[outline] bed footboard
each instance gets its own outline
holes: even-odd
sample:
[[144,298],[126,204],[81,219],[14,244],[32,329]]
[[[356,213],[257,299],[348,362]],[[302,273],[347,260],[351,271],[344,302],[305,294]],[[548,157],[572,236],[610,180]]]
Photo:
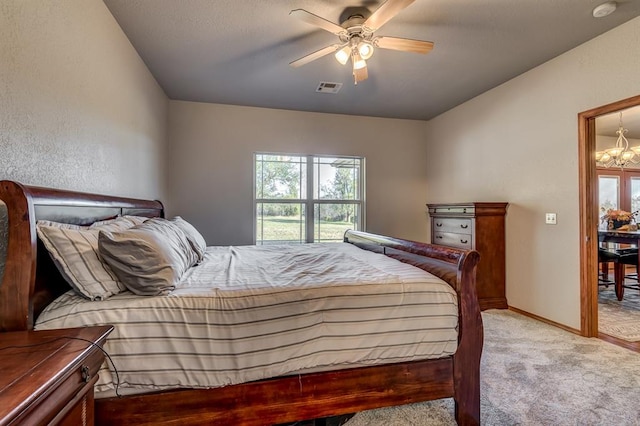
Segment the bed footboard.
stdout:
[[439,277],[451,285],[458,293],[459,327],[458,348],[453,361],[454,388],[456,407],[456,418],[459,425],[468,424],[480,424],[480,364],[483,342],[483,325],[477,297],[475,274],[480,255],[474,250],[468,251],[356,231],[345,232],[344,241],[365,249],[380,253],[420,268]]

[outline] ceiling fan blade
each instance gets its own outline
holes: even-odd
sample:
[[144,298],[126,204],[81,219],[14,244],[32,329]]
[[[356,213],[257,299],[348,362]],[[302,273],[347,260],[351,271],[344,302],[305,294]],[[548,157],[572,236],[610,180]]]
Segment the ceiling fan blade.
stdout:
[[375,42],[375,46],[385,49],[397,50],[425,54],[431,51],[434,46],[434,42],[426,41],[392,37],[387,37],[381,36],[376,38]]
[[336,24],[314,14],[302,9],[290,10],[290,15],[291,15],[303,21],[321,28],[332,33],[336,34],[345,33],[346,31],[344,28]]
[[398,13],[405,8],[414,2],[416,0],[388,0],[383,4],[365,21],[363,25],[375,31],[381,27]]
[[366,80],[368,77],[368,73],[367,66],[358,69],[354,69],[353,71],[354,81],[357,86],[358,82]]
[[292,62],[291,61],[289,65],[295,68],[306,64],[322,57],[337,50],[342,46],[338,44],[333,44],[307,55]]

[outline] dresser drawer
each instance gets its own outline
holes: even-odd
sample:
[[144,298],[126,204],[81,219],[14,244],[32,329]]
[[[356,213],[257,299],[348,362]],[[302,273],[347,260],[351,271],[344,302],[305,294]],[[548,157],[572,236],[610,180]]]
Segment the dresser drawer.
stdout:
[[429,210],[430,214],[434,216],[441,215],[445,216],[468,215],[474,215],[476,209],[474,205],[470,204],[471,205],[429,205]]
[[472,219],[442,218],[434,218],[433,221],[434,232],[445,232],[467,234],[472,234]]
[[469,234],[464,234],[448,232],[444,232],[436,231],[433,236],[433,243],[435,244],[458,248],[469,250],[472,249],[472,236]]

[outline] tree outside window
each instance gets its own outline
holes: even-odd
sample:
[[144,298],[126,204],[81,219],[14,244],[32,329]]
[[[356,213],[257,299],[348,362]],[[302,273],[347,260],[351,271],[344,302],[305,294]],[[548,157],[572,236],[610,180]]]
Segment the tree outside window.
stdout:
[[255,157],[255,182],[256,244],[264,244],[342,241],[344,232],[348,229],[363,229],[363,217],[364,159],[357,157],[346,157],[257,153]]

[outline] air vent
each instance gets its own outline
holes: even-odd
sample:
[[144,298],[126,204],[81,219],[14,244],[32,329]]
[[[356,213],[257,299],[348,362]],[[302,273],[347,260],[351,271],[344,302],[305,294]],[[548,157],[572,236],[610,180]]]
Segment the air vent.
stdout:
[[342,83],[330,82],[320,82],[316,90],[316,92],[333,94],[338,93],[342,86]]

